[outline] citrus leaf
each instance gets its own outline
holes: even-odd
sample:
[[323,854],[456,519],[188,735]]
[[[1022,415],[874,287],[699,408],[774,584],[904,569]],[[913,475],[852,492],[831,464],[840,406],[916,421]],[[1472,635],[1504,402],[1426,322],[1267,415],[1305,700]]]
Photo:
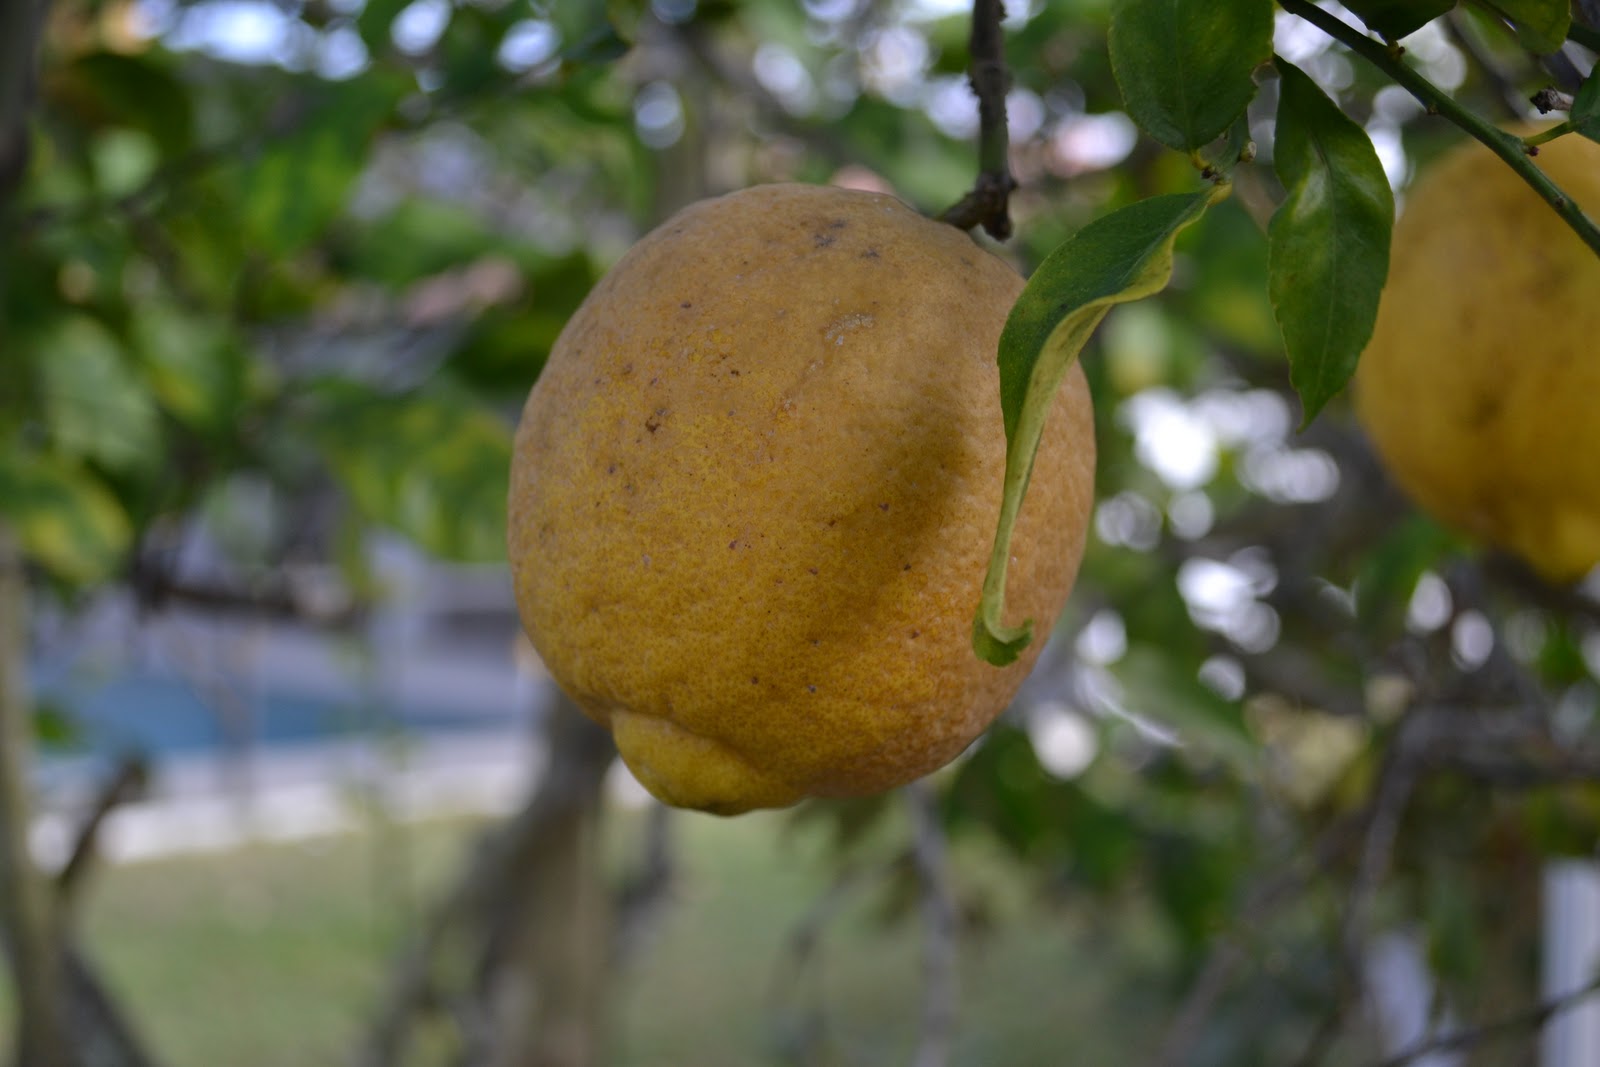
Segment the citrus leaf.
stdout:
[[241,229],[252,246],[270,254],[285,255],[317,239],[342,210],[355,181],[367,161],[371,145],[405,91],[399,80],[370,76],[341,83],[319,84],[303,103],[308,114],[291,135],[269,143],[256,158],[241,160],[237,174]]
[[47,422],[55,446],[62,452],[96,461],[119,471],[153,461],[159,447],[159,429],[155,406],[147,389],[130,368],[117,338],[96,320],[83,315],[71,315],[58,321],[34,342]]
[[1275,168],[1288,194],[1269,226],[1269,295],[1285,342],[1292,384],[1301,397],[1307,423],[1346,385],[1372,332],[1387,271],[1394,206],[1392,192],[1373,145],[1363,129],[1346,115],[1299,69],[1279,58],[1280,96],[1275,141]]
[[1455,0],[1348,0],[1345,6],[1358,15],[1370,30],[1391,41],[1396,40],[1415,31],[1435,18],[1455,8]]
[[1270,58],[1274,8],[1268,0],[1127,0],[1113,13],[1108,46],[1114,72],[1131,117],[1151,136],[1174,149],[1195,150],[1222,134],[1241,115],[1257,91],[1251,72]]
[[89,472],[60,460],[22,453],[14,449],[0,449],[0,515],[14,527],[25,555],[61,579],[85,585],[104,579],[114,570],[131,541],[132,531],[127,515],[110,491]]
[[1515,25],[1519,39],[1525,48],[1538,54],[1549,54],[1560,50],[1565,42],[1571,23],[1571,13],[1568,0],[1481,0],[1482,6],[1510,20]]
[[1600,142],[1600,65],[1597,65],[1581,85],[1574,98],[1574,102],[1569,114],[1569,120],[1578,133],[1592,140]]
[[589,0],[554,0],[551,10],[552,21],[565,43],[561,54],[566,61],[582,65],[604,65],[627,53],[631,47],[637,20],[637,6],[630,1],[614,0],[597,4]]
[[225,324],[199,316],[185,314],[173,306],[152,297],[134,308],[131,331],[148,382],[158,402],[184,424],[203,430],[217,430],[229,425],[244,395],[246,370],[243,357]]
[[410,4],[412,0],[370,0],[362,6],[356,21],[356,27],[365,45],[373,53],[382,54],[388,51],[391,42],[392,22]]
[[1183,229],[1198,219],[1209,205],[1227,195],[1228,185],[1222,183],[1197,193],[1158,196],[1121,208],[1089,224],[1050,254],[1033,275],[1010,312],[999,343],[1000,390],[1007,449],[1001,513],[973,632],[973,648],[982,659],[999,667],[1014,661],[1031,640],[1031,620],[1013,628],[1003,624],[1005,580],[1012,533],[1028,484],[1045,419],[1065,374],[1098,324],[1113,305],[1143,298],[1164,288],[1172,273],[1174,240]]
[[337,476],[366,520],[394,528],[431,552],[450,559],[491,561],[504,558],[507,482],[511,453],[511,430],[505,421],[466,396],[444,389],[409,395],[387,395],[350,381],[328,381],[314,389],[315,409],[306,425]]
[[194,102],[186,85],[153,54],[138,56],[109,52],[96,52],[81,56],[46,75],[46,93],[84,129],[119,127],[141,130],[148,134],[167,158],[178,156],[191,149],[194,139]]

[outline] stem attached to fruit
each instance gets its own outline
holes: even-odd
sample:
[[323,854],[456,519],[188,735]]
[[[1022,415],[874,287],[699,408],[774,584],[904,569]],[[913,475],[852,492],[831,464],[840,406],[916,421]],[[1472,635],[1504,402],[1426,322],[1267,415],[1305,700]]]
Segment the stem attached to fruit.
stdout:
[[979,143],[979,175],[972,190],[939,218],[966,231],[980,225],[996,240],[1006,240],[1012,229],[1008,208],[1010,193],[1018,186],[1009,168],[1009,143],[1006,100],[1012,81],[1004,57],[1002,22],[1004,15],[1003,0],[974,0],[970,46],[969,82],[978,99],[980,124]]
[[1600,227],[1532,161],[1522,138],[1502,130],[1466,108],[1404,62],[1383,43],[1306,0],[1278,0],[1282,8],[1312,24],[1368,61],[1409,92],[1432,112],[1442,115],[1469,133],[1503,160],[1558,213],[1567,224],[1596,254],[1600,256]]

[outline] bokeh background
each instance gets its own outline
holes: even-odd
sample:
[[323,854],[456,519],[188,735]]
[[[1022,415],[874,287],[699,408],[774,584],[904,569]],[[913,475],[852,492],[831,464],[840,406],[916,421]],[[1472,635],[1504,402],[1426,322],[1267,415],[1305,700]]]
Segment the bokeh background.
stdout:
[[[1273,79],[1263,76],[1251,124],[1258,164],[1239,169],[1233,196],[1184,237],[1169,291],[1113,311],[1083,356],[1099,415],[1099,500],[1079,589],[1017,706],[955,765],[908,793],[724,820],[661,811],[572,717],[519,633],[502,555],[510,428],[564,320],[630,242],[688,201],[763,181],[830,182],[891,191],[931,214],[956,203],[976,177],[977,108],[966,78],[970,9],[951,0],[53,0],[37,5],[39,62],[25,161],[7,171],[0,335],[0,669],[10,694],[0,780],[28,801],[4,806],[0,896],[51,880],[78,1040],[104,1033],[109,1064],[975,1064],[1531,1064],[1600,1064],[1600,1020],[1569,992],[1592,986],[1600,938],[1596,732],[1600,583],[1554,590],[1418,515],[1388,482],[1342,400],[1303,430],[1266,293],[1265,220],[1282,194],[1271,172]],[[1016,237],[993,250],[1026,272],[1084,223],[1133,199],[1197,186],[1189,160],[1142,137],[1123,111],[1105,49],[1110,0],[1012,0],[1004,23]],[[1580,47],[1531,58],[1492,13],[1463,7],[1405,40],[1410,63],[1496,122],[1533,116],[1532,91],[1577,86],[1595,58]],[[1461,134],[1307,24],[1280,12],[1275,43],[1365,126],[1397,191]],[[16,990],[0,986],[0,1040],[19,1032]],[[22,68],[32,33],[0,41],[0,67]],[[1468,1041],[1414,1056],[1418,1040],[1465,1031]]]

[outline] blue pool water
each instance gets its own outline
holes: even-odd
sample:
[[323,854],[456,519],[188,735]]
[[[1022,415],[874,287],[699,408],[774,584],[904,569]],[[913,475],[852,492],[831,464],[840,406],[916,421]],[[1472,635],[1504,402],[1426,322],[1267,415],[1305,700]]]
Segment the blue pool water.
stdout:
[[194,688],[171,678],[132,674],[103,683],[45,686],[36,696],[52,717],[65,720],[68,737],[46,742],[45,756],[105,756],[133,750],[154,757],[212,755],[245,747],[281,748],[317,744],[371,734],[458,735],[475,732],[502,732],[519,727],[524,717],[508,707],[501,711],[387,704],[379,706],[301,694],[288,689],[266,690],[253,695],[253,699],[231,701],[242,721],[230,722],[227,707],[209,706]]

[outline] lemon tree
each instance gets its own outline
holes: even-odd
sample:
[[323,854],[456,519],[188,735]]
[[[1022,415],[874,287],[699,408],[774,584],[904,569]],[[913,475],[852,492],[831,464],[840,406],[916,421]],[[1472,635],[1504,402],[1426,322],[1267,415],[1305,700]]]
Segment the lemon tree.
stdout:
[[[857,892],[888,920],[927,915],[927,964],[882,986],[905,1000],[846,1005],[786,986],[688,1026],[721,1033],[769,1027],[792,1058],[939,1059],[955,1018],[990,1036],[982,998],[1089,997],[1088,1025],[1011,1011],[983,1054],[1229,1065],[1408,1055],[1360,1019],[1362,960],[1380,935],[1427,965],[1428,1000],[1530,1061],[1527,1019],[1556,1016],[1529,978],[1544,865],[1591,852],[1598,832],[1597,621],[1583,581],[1592,521],[1584,337],[1597,239],[1582,152],[1600,131],[1595,4],[1548,0],[1082,0],[976,5],[707,0],[134,5],[57,0],[0,6],[0,538],[23,562],[0,569],[39,611],[17,653],[70,659],[80,611],[99,602],[309,619],[363,649],[362,609],[385,595],[364,549],[380,528],[441,557],[514,567],[501,605],[474,602],[449,624],[518,651],[511,586],[552,674],[613,730],[636,776],[669,802],[716,811],[803,802],[732,828],[829,844],[788,858],[839,882],[793,940],[811,946]],[[606,969],[645,939],[671,836],[654,833],[643,878],[615,882],[637,821],[609,817],[609,737],[565,712],[542,722],[551,751],[533,797],[466,869],[405,956],[361,1063],[398,1065],[419,1032],[451,1058],[553,1059],[518,1043],[636,1046],[637,998],[603,1011]],[[953,1011],[952,939],[1049,915],[1089,917],[1095,966],[986,975]],[[29,779],[27,740],[72,745],[72,707],[6,708],[0,787]],[[143,1065],[134,1027],[84,1014],[82,1039]],[[0,935],[23,958],[59,931],[11,912]],[[100,1005],[91,946],[66,956],[77,1004]],[[220,567],[191,573],[194,529],[216,533]],[[1043,1053],[1001,1029],[1024,1015],[1045,1035]],[[130,1015],[169,982],[120,985]],[[0,822],[4,856],[28,854],[15,817]],[[338,575],[335,598],[305,597],[305,575]],[[315,974],[294,975],[319,1011],[333,1010]],[[348,1059],[293,1032],[302,1059]],[[801,915],[806,903],[773,899],[768,924]],[[1417,279],[1448,271],[1462,302]],[[993,880],[1026,884],[992,907]],[[829,1041],[875,1034],[870,1053]],[[728,1057],[759,1063],[771,1042]]]

